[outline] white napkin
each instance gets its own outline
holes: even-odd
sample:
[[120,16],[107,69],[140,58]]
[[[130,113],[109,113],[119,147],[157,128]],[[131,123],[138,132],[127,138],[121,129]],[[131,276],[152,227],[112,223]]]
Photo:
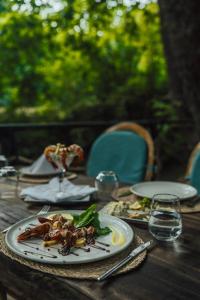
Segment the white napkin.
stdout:
[[43,176],[51,174],[58,174],[61,170],[59,169],[55,169],[47,160],[44,155],[43,153],[33,164],[27,167],[22,167],[20,171],[23,173],[21,174],[33,175],[37,176],[36,175],[40,176],[43,175]]
[[73,184],[65,178],[62,183],[62,185],[63,197],[57,197],[57,194],[59,190],[59,179],[60,178],[56,177],[51,180],[50,180],[48,184],[45,184],[34,186],[29,187],[22,190],[20,196],[26,199],[23,199],[28,202],[42,202],[57,203],[78,202],[82,202],[89,201],[89,195],[95,192],[96,188],[91,187],[87,185],[75,185]]

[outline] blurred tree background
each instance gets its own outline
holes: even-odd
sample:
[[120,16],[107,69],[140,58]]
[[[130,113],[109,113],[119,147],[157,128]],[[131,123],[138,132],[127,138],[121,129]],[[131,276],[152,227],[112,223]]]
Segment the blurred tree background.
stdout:
[[0,99],[2,108],[1,121],[61,121],[78,116],[86,120],[94,118],[103,119],[137,119],[150,118],[163,114],[170,115],[175,114],[174,103],[169,103],[166,98],[167,88],[167,73],[160,33],[160,23],[157,3],[149,1],[127,1],[113,0],[107,1],[81,0],[61,0],[57,1],[39,0],[5,0],[1,5],[0,36]]
[[[187,111],[181,102],[172,96],[169,90],[167,70],[160,30],[160,20],[158,4],[153,0],[9,0],[1,0],[0,5],[0,122],[50,122],[54,121],[81,120],[130,120],[134,121],[147,119],[174,121],[187,116]],[[173,129],[173,125],[163,122],[158,127],[160,140],[167,158],[176,155],[177,149],[183,141],[179,131]]]

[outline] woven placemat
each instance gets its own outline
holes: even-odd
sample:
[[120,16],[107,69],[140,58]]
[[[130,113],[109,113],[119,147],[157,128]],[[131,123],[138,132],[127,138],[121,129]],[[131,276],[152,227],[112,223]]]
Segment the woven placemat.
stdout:
[[[19,181],[25,183],[39,184],[48,183],[52,177],[37,177],[25,176],[21,175],[19,178]],[[66,177],[68,180],[72,180],[76,178],[77,178],[78,175],[75,173],[70,173],[69,174],[68,173]],[[10,177],[9,179],[16,181],[17,181],[17,177]]]
[[[103,273],[109,269],[115,264],[127,256],[130,252],[132,250],[143,242],[143,241],[140,237],[136,235],[134,240],[129,247],[120,253],[114,256],[107,259],[92,263],[73,265],[53,265],[37,263],[30,260],[27,260],[17,255],[16,255],[7,248],[4,237],[1,233],[0,236],[0,251],[12,259],[20,263],[33,269],[58,276],[69,278],[86,279],[96,279]],[[118,271],[115,275],[127,272],[134,269],[140,265],[144,260],[148,252],[145,250]]]
[[[188,200],[180,201],[181,207],[181,213],[189,213],[200,212],[200,197],[199,200],[192,199]],[[130,191],[130,187],[122,187],[124,188],[119,188],[117,194],[117,200],[128,201],[133,201],[133,202],[138,200],[138,198],[137,196],[133,194],[126,196],[121,197],[120,195],[126,194],[125,193]]]

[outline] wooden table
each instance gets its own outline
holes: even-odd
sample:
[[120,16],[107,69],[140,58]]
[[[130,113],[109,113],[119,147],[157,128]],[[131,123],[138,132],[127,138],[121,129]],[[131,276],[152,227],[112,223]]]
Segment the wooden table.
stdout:
[[[86,280],[65,279],[43,273],[29,268],[14,261],[0,253],[0,281],[1,287],[6,287],[9,293],[13,294],[17,299],[24,300],[34,299],[51,300],[70,300],[91,299],[126,300],[131,299],[145,300],[192,299],[190,300],[199,299],[200,277],[199,267],[200,257],[200,213],[188,214],[183,216],[183,234],[176,242],[167,244],[161,243],[149,253],[147,258],[139,268],[123,275],[117,276],[102,282]],[[13,223],[38,211],[40,207],[25,203],[21,200],[14,199],[12,200],[0,200],[0,228],[1,230]],[[135,231],[146,241],[151,237],[147,229],[134,226]],[[79,176],[75,183],[88,183],[90,179]],[[77,206],[69,208],[85,208]],[[101,201],[98,205],[103,205]],[[57,208],[53,206],[52,210]],[[0,299],[5,299],[0,296]]]

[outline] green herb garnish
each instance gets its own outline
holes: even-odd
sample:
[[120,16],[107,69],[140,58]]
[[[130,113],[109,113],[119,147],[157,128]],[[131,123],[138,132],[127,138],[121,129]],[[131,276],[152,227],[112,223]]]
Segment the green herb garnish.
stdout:
[[151,204],[151,200],[149,198],[145,197],[143,199],[139,201],[139,202],[143,209],[146,208],[150,208]]
[[92,204],[86,211],[85,210],[82,214],[73,216],[74,220],[74,224],[76,228],[78,228],[88,226],[90,225],[95,227],[96,231],[96,236],[106,235],[110,233],[111,231],[109,227],[107,227],[101,228],[99,219],[99,215],[97,211],[96,210],[96,204]]

